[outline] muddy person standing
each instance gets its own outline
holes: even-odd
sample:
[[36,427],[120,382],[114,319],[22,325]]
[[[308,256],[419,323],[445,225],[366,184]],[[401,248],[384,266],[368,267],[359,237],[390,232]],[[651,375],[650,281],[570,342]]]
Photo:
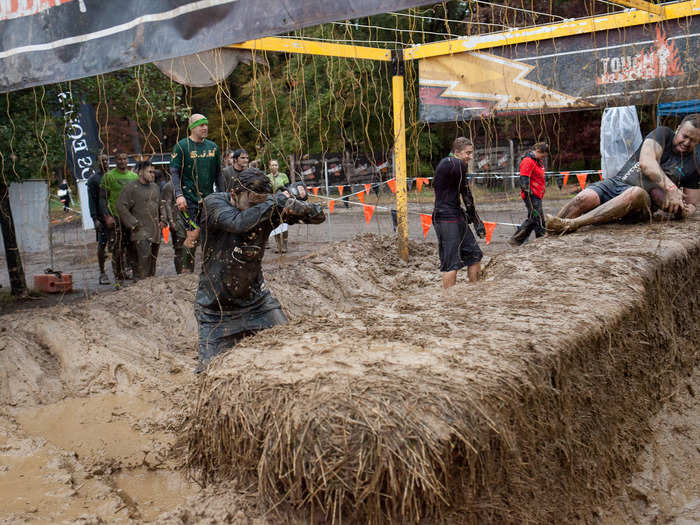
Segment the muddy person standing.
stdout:
[[249,161],[249,156],[246,150],[239,148],[228,153],[222,173],[224,187],[219,187],[217,184],[217,191],[230,191],[232,185],[232,181],[240,176],[244,170],[248,167]]
[[[468,280],[473,283],[478,280],[481,260],[483,255],[468,224],[472,223],[479,238],[485,237],[485,228],[477,213],[468,178],[468,164],[473,154],[473,146],[471,141],[464,137],[459,137],[454,140],[452,151],[449,156],[441,160],[435,171],[434,181],[435,201],[433,215],[433,225],[438,239],[440,264],[444,290],[456,284],[457,271],[467,266]],[[466,209],[462,209],[460,202],[460,195],[463,202]]]
[[186,260],[186,252],[184,246],[184,242],[186,238],[186,228],[184,218],[181,213],[177,210],[172,182],[168,182],[161,188],[161,209],[164,214],[163,219],[165,223],[169,226],[173,244],[174,256],[174,266],[177,274],[181,274],[184,267],[193,268],[194,262],[191,257]]
[[183,215],[187,229],[187,238],[185,242],[185,248],[187,252],[186,264],[182,272],[191,273],[194,269],[195,248],[199,237],[199,230],[198,223],[202,208],[204,198],[214,191],[214,183],[219,188],[224,188],[225,184],[221,175],[220,155],[218,147],[214,142],[207,139],[208,131],[208,119],[202,114],[193,114],[190,118],[188,127],[190,135],[177,143],[172,151],[170,166],[171,179],[176,197],[176,206]]
[[316,225],[326,219],[320,206],[296,199],[287,192],[272,193],[272,187],[268,178],[259,170],[248,168],[234,182],[230,193],[215,193],[205,199],[200,226],[203,245],[203,266],[195,302],[195,314],[199,327],[199,363],[195,372],[202,372],[214,356],[233,347],[240,339],[256,331],[288,322],[279,303],[271,294],[263,278],[262,263],[266,241],[271,231],[283,222],[292,224],[300,221]]
[[135,254],[134,278],[139,279],[154,276],[161,237],[161,228],[165,226],[161,219],[162,214],[160,210],[161,204],[160,191],[158,186],[155,182],[155,169],[149,160],[137,164],[138,180],[128,183],[121,192],[117,201],[117,208],[122,225],[129,233],[129,247]]
[[109,239],[109,233],[107,228],[104,223],[104,217],[108,212],[105,208],[101,207],[100,194],[100,184],[104,175],[109,169],[109,158],[105,153],[99,155],[99,162],[88,179],[86,184],[88,196],[90,214],[96,231],[97,251],[98,262],[100,273],[99,280],[99,284],[104,285],[110,284],[109,278],[107,277],[105,269],[107,244]]
[[133,253],[127,253],[128,232],[124,230],[119,219],[117,208],[117,200],[124,187],[129,183],[138,179],[138,175],[127,168],[128,156],[121,152],[116,155],[116,168],[107,172],[103,177],[100,183],[100,208],[105,210],[104,224],[109,234],[109,240],[108,245],[111,251],[112,265],[115,281],[115,287],[119,287],[121,282],[127,278],[126,269],[126,258],[130,267],[134,267]]

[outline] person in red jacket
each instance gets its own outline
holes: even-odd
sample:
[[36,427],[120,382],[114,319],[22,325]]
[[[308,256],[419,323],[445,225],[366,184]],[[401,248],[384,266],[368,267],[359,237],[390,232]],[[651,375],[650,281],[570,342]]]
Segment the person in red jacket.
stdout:
[[549,146],[544,142],[538,142],[533,146],[533,150],[527,153],[522,160],[519,167],[519,180],[521,191],[521,196],[526,206],[528,215],[524,222],[519,226],[516,232],[509,240],[510,245],[518,246],[524,243],[528,238],[533,230],[538,238],[545,234],[545,220],[542,208],[542,201],[545,191],[545,172],[543,162],[549,152]]

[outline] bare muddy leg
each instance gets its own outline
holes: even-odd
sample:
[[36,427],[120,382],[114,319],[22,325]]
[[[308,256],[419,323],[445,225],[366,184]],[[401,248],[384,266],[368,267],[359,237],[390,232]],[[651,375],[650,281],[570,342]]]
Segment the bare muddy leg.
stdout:
[[577,217],[599,206],[600,204],[600,199],[598,195],[595,191],[588,189],[583,189],[576,197],[571,200],[561,209],[557,215],[557,217],[569,219]]
[[628,189],[620,195],[584,214],[578,217],[569,219],[547,215],[547,230],[553,233],[569,233],[575,231],[582,226],[612,222],[620,219],[632,213],[639,213],[641,217],[648,217],[650,213],[650,198],[646,191],[638,187],[633,187]]

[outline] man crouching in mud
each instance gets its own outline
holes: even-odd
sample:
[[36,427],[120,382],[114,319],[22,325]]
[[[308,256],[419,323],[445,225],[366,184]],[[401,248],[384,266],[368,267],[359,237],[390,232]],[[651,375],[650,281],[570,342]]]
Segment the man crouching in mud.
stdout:
[[675,131],[660,125],[647,136],[638,150],[627,162],[616,176],[590,185],[565,205],[556,217],[546,215],[546,230],[551,233],[571,233],[583,226],[611,222],[624,218],[640,220],[651,218],[652,211],[661,210],[672,217],[682,219],[693,214],[700,198],[700,114],[692,114],[685,117]]
[[266,242],[271,231],[284,222],[291,224],[300,221],[317,225],[325,220],[325,215],[320,206],[303,202],[291,196],[287,191],[274,194],[269,180],[261,170],[248,168],[233,182],[229,193],[216,193],[206,196],[200,223],[203,252],[203,266],[195,301],[195,314],[199,327],[199,364],[194,372],[199,373],[205,369],[213,357],[233,347],[240,339],[257,331],[288,322],[279,303],[271,294],[264,280],[261,266]]

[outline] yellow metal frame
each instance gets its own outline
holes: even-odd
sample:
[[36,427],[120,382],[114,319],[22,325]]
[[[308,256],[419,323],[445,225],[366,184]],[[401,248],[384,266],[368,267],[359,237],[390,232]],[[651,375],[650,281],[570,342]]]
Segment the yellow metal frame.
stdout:
[[637,11],[623,12],[582,19],[576,19],[551,24],[547,24],[525,29],[501,32],[462,38],[427,44],[421,44],[404,51],[405,59],[417,59],[491,48],[596,32],[601,31],[618,29],[668,20],[700,15],[700,1],[696,0],[689,1],[663,6],[663,16],[644,11]]
[[[588,18],[571,20],[524,29],[482,35],[420,45],[397,52],[400,60],[412,60],[549,39],[623,28],[700,15],[700,0],[692,0],[664,5],[658,5],[642,0],[612,0],[616,3],[634,8],[635,10]],[[399,255],[404,260],[408,260],[405,117],[404,76],[396,71],[392,78],[392,86],[394,129],[394,149],[396,184],[396,202],[399,238]],[[391,51],[383,49],[288,38],[269,37],[232,45],[227,47],[260,51],[292,53],[385,61],[392,60]]]
[[397,227],[399,238],[399,255],[404,261],[408,261],[408,238],[407,215],[406,153],[405,130],[405,115],[404,78],[402,74],[395,74],[392,78],[393,110],[394,124],[394,171],[396,179],[396,193]]
[[272,37],[264,38],[227,46],[231,48],[278,52],[328,56],[347,58],[387,61],[391,61],[391,50],[362,46],[338,44],[327,42],[321,42],[288,38]]
[[649,12],[658,15],[663,15],[664,7],[661,5],[642,0],[613,0],[613,3]]

